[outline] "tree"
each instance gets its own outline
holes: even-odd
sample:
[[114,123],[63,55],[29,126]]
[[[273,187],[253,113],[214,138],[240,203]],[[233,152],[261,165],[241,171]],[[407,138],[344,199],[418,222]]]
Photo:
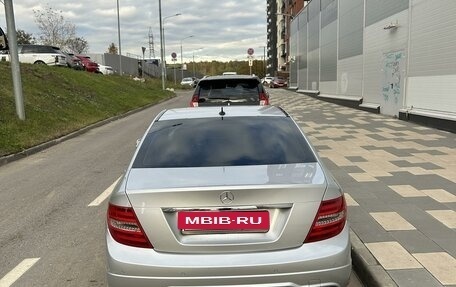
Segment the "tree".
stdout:
[[111,43],[108,48],[108,53],[111,54],[118,54],[118,48],[116,47],[114,43]]
[[33,10],[35,18],[35,21],[41,31],[40,40],[42,44],[55,46],[59,47],[63,49],[67,48],[71,38],[72,39],[76,39],[76,29],[75,25],[65,20],[62,15],[62,11],[55,11],[52,7],[47,6],[44,10]]
[[33,37],[31,33],[28,33],[23,30],[18,29],[16,35],[17,33],[17,44],[34,44],[36,39]]
[[74,38],[68,39],[68,43],[66,47],[67,48],[72,51],[78,54],[82,54],[87,52],[88,50],[88,42],[82,37],[78,37]]

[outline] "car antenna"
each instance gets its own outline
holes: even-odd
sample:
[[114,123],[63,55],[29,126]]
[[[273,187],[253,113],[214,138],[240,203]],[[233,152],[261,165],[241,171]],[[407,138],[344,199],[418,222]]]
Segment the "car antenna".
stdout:
[[221,112],[220,110],[219,114],[222,118],[223,121],[223,116],[226,114],[223,109],[223,107],[221,107]]

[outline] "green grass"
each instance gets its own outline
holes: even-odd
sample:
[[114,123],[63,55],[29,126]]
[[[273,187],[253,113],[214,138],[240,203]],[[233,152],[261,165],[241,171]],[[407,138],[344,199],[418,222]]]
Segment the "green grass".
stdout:
[[16,111],[10,64],[6,62],[0,62],[0,156],[16,153],[49,140],[63,136],[98,121],[115,116],[140,107],[155,103],[173,96],[172,92],[161,90],[161,79],[148,79],[143,83],[126,77],[114,76],[106,76],[58,67],[22,64],[21,71],[26,121],[19,120]]

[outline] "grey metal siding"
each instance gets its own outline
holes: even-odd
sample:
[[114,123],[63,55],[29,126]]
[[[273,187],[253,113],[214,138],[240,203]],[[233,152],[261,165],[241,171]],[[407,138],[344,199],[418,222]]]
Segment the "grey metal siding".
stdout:
[[409,76],[427,76],[456,74],[456,0],[441,0],[437,1],[421,0],[419,1],[415,0],[412,9],[412,21],[410,41],[410,57]]
[[297,87],[298,83],[298,63],[297,59],[298,53],[298,28],[299,18],[296,18],[291,22],[290,27],[290,40],[289,38],[290,46],[290,74],[289,83],[291,87]]
[[298,83],[298,87],[301,89],[308,89],[307,80],[307,35],[307,8],[305,8],[302,13],[298,15],[299,20],[298,43]]
[[[366,27],[395,14],[407,9],[409,6],[409,0],[366,0]],[[435,0],[433,4],[436,4]]]
[[310,89],[314,89],[318,90],[320,78],[320,64],[319,66],[320,58],[320,18],[320,1],[311,1],[308,6],[309,11],[308,34],[308,85]]
[[321,14],[321,27],[323,28],[327,26],[329,24],[337,20],[337,1],[335,0],[326,0],[326,2],[324,6],[322,1]]
[[321,32],[322,36],[321,45],[321,68],[321,81],[337,81],[337,22],[335,21],[323,28]]
[[340,95],[355,96],[362,96],[363,61],[363,56],[362,55],[340,60],[338,62],[338,92]]
[[364,4],[363,0],[340,0],[339,27],[339,53],[338,58],[339,60],[359,55],[361,55],[363,51],[363,38]]
[[[390,18],[386,18],[384,22],[398,21],[400,27],[394,30],[386,30],[382,28],[386,25],[381,22],[376,23],[365,28],[364,57],[364,85],[363,94],[364,102],[372,103],[383,104],[384,99],[381,97],[383,76],[383,59],[385,54],[388,53],[398,51],[407,51],[408,29],[408,10],[392,15]],[[400,72],[405,74],[405,70]]]

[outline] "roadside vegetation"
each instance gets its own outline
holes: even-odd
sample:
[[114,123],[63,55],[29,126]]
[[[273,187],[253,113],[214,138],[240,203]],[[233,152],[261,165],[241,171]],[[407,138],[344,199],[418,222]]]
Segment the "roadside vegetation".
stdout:
[[16,153],[49,140],[57,138],[104,119],[123,114],[134,109],[159,102],[164,99],[172,97],[174,93],[162,90],[161,79],[148,79],[144,82],[134,80],[128,77],[121,77],[116,75],[106,76],[78,71],[71,69],[41,65],[21,64],[21,71],[26,121],[19,120],[16,111],[10,64],[6,62],[0,62],[0,156]]

